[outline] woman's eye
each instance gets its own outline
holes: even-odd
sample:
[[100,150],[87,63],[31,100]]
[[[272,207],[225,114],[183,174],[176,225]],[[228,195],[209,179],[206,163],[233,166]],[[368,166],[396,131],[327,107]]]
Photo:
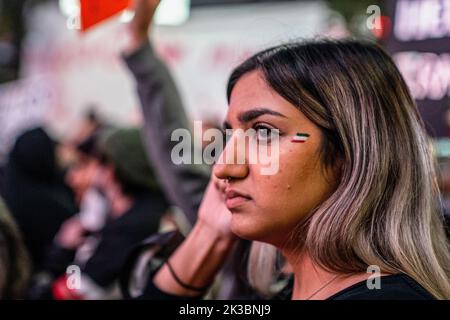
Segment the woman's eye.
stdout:
[[256,132],[256,137],[258,141],[263,142],[269,142],[273,139],[279,136],[279,130],[277,129],[272,128],[264,126],[257,126],[254,128]]

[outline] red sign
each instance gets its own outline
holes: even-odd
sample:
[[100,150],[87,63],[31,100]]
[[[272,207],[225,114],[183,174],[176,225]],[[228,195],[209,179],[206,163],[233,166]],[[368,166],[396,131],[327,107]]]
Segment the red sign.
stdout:
[[126,9],[130,4],[132,0],[80,0],[81,10],[81,30],[85,31],[89,28],[109,18]]

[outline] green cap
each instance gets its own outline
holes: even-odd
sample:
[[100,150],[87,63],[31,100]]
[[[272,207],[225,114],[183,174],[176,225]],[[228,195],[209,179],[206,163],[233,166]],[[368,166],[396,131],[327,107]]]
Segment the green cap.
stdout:
[[129,181],[136,185],[154,190],[158,188],[158,184],[153,171],[149,163],[143,143],[140,129],[136,128],[122,128],[118,129],[110,129],[103,133],[100,139],[100,148],[109,160],[121,174],[126,176]]

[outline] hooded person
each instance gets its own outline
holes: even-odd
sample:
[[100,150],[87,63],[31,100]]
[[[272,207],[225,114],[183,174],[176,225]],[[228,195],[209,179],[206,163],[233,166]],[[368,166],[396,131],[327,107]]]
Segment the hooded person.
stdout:
[[[67,287],[67,276],[64,275],[54,282],[52,289],[53,297],[57,299],[112,299],[121,298],[118,282],[122,269],[129,254],[141,241],[158,232],[161,218],[167,211],[169,206],[158,184],[153,171],[149,163],[142,143],[140,130],[136,128],[110,129],[103,133],[98,142],[98,149],[100,157],[99,173],[97,175],[96,186],[106,197],[110,204],[107,221],[102,229],[94,235],[98,242],[92,248],[91,256],[80,259],[77,251],[74,262],[80,269],[80,286],[76,289]],[[74,230],[74,225],[82,226],[81,221],[75,218],[68,221],[58,234],[56,238],[56,243],[66,249],[76,249],[70,246],[79,242],[73,232],[65,232],[69,229]],[[82,239],[84,231],[81,227],[78,236]]]
[[63,222],[78,211],[72,194],[63,182],[62,173],[57,164],[55,153],[55,143],[42,128],[35,128],[24,133],[18,137],[10,153],[5,172],[5,182],[4,199],[24,238],[25,244],[31,256],[34,272],[40,271],[47,248],[51,246],[54,237]]

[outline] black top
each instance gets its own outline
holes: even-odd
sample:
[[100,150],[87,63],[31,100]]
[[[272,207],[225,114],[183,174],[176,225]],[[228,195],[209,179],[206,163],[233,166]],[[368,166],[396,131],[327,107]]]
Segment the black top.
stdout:
[[129,254],[134,247],[146,238],[158,232],[161,217],[166,211],[168,207],[167,201],[161,193],[157,192],[153,192],[137,197],[132,208],[119,218],[108,221],[101,232],[101,239],[93,255],[87,262],[82,272],[86,274],[99,285],[104,287],[108,286],[118,279],[122,268]]
[[[381,277],[381,289],[371,289],[367,287],[366,281],[362,281],[344,289],[326,299],[329,300],[434,300],[434,297],[409,276],[402,274],[398,274]],[[200,298],[190,298],[171,295],[161,291],[150,280],[144,293],[139,299],[171,300],[182,299],[190,299],[194,300]],[[288,300],[291,298],[293,281],[291,281],[286,289],[273,299],[280,300]]]
[[23,236],[27,248],[31,256],[34,271],[39,271],[43,266],[45,255],[61,225],[65,221],[78,211],[73,195],[63,182],[63,175],[56,164],[55,155],[55,143],[41,127],[26,132],[18,138],[10,153],[7,165],[5,169],[3,185],[4,199]]
[[359,282],[331,296],[326,300],[431,300],[435,299],[433,296],[409,276],[402,274],[384,276],[380,278],[381,285],[380,289],[368,289],[366,281]]
[[[429,300],[436,299],[413,279],[405,274],[398,274],[394,275],[382,276],[380,279],[380,289],[369,289],[366,280],[361,281],[342,290],[327,298],[327,300]],[[293,285],[293,277],[288,285],[274,298],[278,300],[287,300],[291,298]]]

